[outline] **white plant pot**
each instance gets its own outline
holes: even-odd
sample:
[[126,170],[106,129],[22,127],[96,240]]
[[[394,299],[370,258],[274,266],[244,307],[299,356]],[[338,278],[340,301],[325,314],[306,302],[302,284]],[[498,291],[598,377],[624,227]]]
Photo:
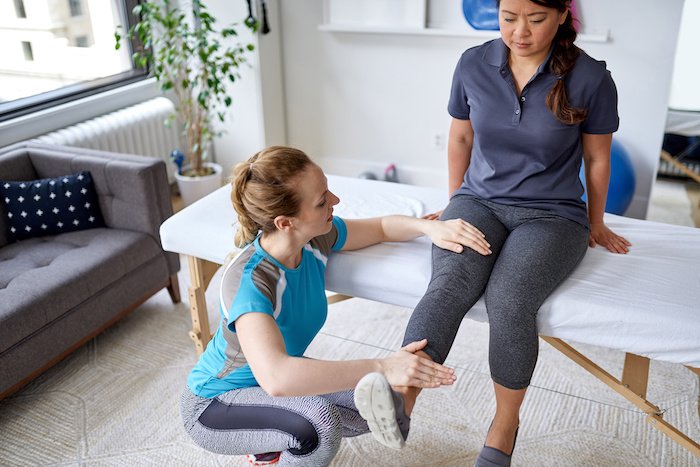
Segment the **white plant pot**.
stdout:
[[190,177],[181,175],[175,172],[175,176],[181,196],[185,206],[188,206],[201,198],[214,191],[222,186],[222,167],[218,164],[210,162],[205,162],[204,165],[213,168],[215,172],[210,175],[199,177]]

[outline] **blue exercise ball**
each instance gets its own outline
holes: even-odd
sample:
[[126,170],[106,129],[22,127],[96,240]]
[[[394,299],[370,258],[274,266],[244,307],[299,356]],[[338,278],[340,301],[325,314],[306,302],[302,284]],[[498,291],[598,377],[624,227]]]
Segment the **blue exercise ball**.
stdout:
[[[613,139],[611,149],[611,158],[610,179],[605,209],[606,212],[618,215],[624,215],[632,200],[635,190],[636,182],[634,168],[628,153],[620,143]],[[586,186],[585,179],[584,165],[582,164],[579,176],[585,190]],[[586,201],[586,195],[585,191],[582,200]]]
[[463,0],[462,5],[463,14],[468,23],[475,29],[480,30],[499,30],[497,0]]

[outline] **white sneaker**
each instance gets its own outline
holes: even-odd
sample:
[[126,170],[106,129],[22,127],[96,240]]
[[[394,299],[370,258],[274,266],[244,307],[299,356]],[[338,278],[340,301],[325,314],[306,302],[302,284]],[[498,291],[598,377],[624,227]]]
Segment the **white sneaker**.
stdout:
[[355,404],[360,414],[368,423],[371,433],[378,442],[392,449],[400,449],[404,447],[410,426],[410,418],[405,414],[403,397],[391,389],[390,385],[384,376],[380,373],[368,373],[357,383],[354,393]]

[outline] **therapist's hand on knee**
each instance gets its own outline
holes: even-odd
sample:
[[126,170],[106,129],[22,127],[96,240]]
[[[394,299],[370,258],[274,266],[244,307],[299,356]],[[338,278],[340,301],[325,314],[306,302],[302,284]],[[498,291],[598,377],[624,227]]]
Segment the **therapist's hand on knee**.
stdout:
[[430,222],[426,229],[426,233],[435,245],[443,249],[457,253],[461,253],[465,247],[469,248],[483,255],[488,255],[492,253],[490,245],[481,231],[471,224],[461,219],[453,219],[445,221],[436,221]]
[[390,356],[380,361],[381,371],[392,386],[409,386],[421,388],[431,388],[453,384],[456,379],[453,369],[414,354],[427,346],[427,339],[408,344]]
[[440,210],[433,213],[432,213],[427,214],[421,217],[424,219],[431,220],[439,220],[444,210]]

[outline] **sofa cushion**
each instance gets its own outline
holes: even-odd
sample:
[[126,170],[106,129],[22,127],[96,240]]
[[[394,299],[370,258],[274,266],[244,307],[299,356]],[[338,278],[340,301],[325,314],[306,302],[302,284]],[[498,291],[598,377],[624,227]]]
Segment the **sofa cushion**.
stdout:
[[143,233],[117,229],[97,228],[52,236],[30,239],[0,247],[0,348],[1,352],[63,314],[67,312],[158,255],[163,253],[153,237]]
[[5,208],[0,210],[6,219],[8,237],[13,241],[98,227],[104,225],[100,211],[95,189],[90,172],[83,171],[76,174],[44,179],[24,181],[16,181],[0,180],[0,204]]
[[[6,152],[3,148],[0,152],[0,174],[2,174],[2,178],[11,178],[15,180],[31,180],[41,178],[37,173],[26,150],[19,150],[21,149],[11,150]],[[6,233],[6,224],[4,215],[0,215],[0,247],[10,242]]]

